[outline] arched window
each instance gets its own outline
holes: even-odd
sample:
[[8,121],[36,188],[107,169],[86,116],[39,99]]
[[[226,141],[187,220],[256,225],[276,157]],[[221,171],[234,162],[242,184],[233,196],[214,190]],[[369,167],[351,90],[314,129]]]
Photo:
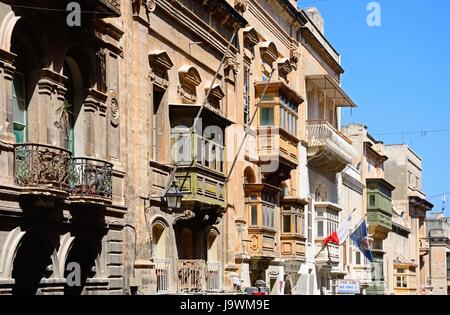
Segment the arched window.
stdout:
[[158,220],[153,224],[152,229],[152,257],[155,259],[162,259],[166,258],[166,234],[167,226],[165,223]]
[[256,183],[256,177],[254,171],[250,168],[252,167],[247,167],[244,171],[244,184],[252,184]]

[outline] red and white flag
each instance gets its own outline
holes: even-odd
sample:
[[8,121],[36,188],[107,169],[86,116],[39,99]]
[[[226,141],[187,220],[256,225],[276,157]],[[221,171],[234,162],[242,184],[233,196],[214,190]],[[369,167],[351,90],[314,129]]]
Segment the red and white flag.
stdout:
[[352,214],[350,214],[350,216],[340,225],[339,225],[338,229],[326,238],[323,241],[323,246],[325,246],[329,244],[329,243],[333,243],[336,245],[342,245],[348,237],[349,235],[350,227],[352,218]]

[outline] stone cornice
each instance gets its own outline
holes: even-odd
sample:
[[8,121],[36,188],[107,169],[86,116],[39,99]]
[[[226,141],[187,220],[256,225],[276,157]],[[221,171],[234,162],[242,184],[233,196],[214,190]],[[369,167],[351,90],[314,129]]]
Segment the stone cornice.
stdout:
[[[212,48],[217,50],[224,54],[230,38],[225,38],[198,17],[188,9],[178,0],[161,0],[158,4],[158,8],[169,14],[172,18],[202,39],[202,40]],[[230,28],[229,22],[225,16],[221,26]],[[240,22],[236,21],[232,24],[236,31],[241,26]],[[237,49],[233,44],[229,50],[235,55],[237,51]],[[205,9],[208,7],[206,4]],[[237,12],[236,15],[240,16]],[[221,3],[224,1],[218,1]],[[228,23],[228,26],[224,25]]]

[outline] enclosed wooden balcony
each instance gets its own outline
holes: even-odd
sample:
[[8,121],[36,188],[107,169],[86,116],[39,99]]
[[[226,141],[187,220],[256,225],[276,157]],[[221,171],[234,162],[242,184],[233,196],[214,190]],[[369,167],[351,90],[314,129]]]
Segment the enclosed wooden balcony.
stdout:
[[244,190],[245,188],[246,199],[245,203],[249,238],[250,242],[248,248],[248,252],[253,258],[262,259],[274,259],[276,256],[276,248],[277,224],[276,219],[279,208],[279,196],[280,190],[276,187],[265,184],[246,184]]
[[335,128],[326,120],[312,120],[307,122],[308,161],[309,165],[313,166],[314,168],[326,170],[332,173],[338,173],[340,172],[357,157],[357,152],[352,146],[352,142],[342,133]]
[[[287,168],[287,173],[298,166],[299,161],[298,152],[298,139],[289,134],[282,129],[267,127],[260,127],[258,130],[258,153],[262,164],[261,168],[263,173],[273,173],[279,171],[281,166]],[[285,178],[289,177],[287,174]]]
[[367,202],[368,216],[369,234],[373,237],[381,240],[386,239],[389,233],[392,229],[392,191],[396,188],[382,178],[366,179],[367,193]]
[[299,106],[304,102],[303,98],[283,81],[277,81],[273,82],[255,82],[255,91],[259,108],[257,116],[258,153],[261,161],[261,169],[263,173],[275,173],[284,179],[288,178],[290,170],[296,168],[299,162],[298,145],[300,141],[298,138],[298,131],[299,115],[298,117]]
[[70,198],[71,203],[86,204],[101,204],[108,205],[112,203],[112,164],[102,160],[84,157],[78,157],[72,159]]
[[308,200],[292,197],[285,197],[281,201],[282,206],[281,209],[281,226],[280,245],[281,255],[285,258],[291,260],[297,260],[304,261],[306,256],[306,240],[304,228],[304,207],[308,204]]
[[38,195],[60,197],[64,198],[68,195],[70,188],[71,171],[72,161],[71,152],[62,148],[52,146],[43,144],[27,143],[29,144],[19,144],[15,145],[15,150],[14,154],[15,162],[14,166],[15,184],[21,188],[21,194]]
[[172,133],[172,151],[174,160],[177,167],[176,176],[177,182],[184,195],[183,200],[184,204],[191,203],[195,203],[206,206],[217,206],[221,208],[225,208],[226,204],[224,157],[224,145],[212,139],[208,139],[195,133]]

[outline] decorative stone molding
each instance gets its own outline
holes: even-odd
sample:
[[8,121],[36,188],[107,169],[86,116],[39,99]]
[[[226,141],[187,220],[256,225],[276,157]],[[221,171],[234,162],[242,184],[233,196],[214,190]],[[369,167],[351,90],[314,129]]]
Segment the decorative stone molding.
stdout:
[[260,39],[258,34],[254,27],[250,26],[249,26],[245,28],[243,32],[244,39],[244,43],[248,45],[252,50],[254,46],[256,46],[260,41]]
[[291,66],[296,67],[301,58],[301,54],[298,48],[294,47],[293,46],[290,50],[290,58]]
[[149,75],[151,81],[161,87],[167,89],[170,85],[168,77],[168,72],[174,65],[172,61],[166,51],[157,50],[150,53],[149,56],[150,71]]
[[268,64],[272,64],[275,60],[277,60],[279,56],[278,51],[275,44],[271,41],[266,41],[261,44],[260,49],[262,59],[268,63]]
[[242,14],[243,13],[247,10],[248,4],[248,0],[235,0],[234,2],[234,6],[236,10]]
[[187,220],[191,219],[195,217],[195,213],[191,210],[184,210],[184,212],[182,214],[176,215],[173,221],[173,225],[175,225],[178,221],[183,220]]
[[240,65],[237,61],[235,57],[231,56],[227,56],[225,62],[224,69],[226,74],[228,74],[228,77],[232,72],[235,77],[239,72],[240,70]]
[[111,124],[115,127],[119,125],[120,119],[120,110],[118,96],[116,92],[111,90],[109,98],[110,99],[109,103],[110,113],[110,118]]
[[154,0],[132,0],[132,3],[133,13],[138,15],[140,12],[141,5],[142,6],[144,6],[146,10],[147,13],[150,13],[155,11],[156,9],[156,1]]
[[40,75],[40,79],[38,82],[38,88],[39,94],[45,94],[47,95],[56,94],[59,100],[64,100],[66,91],[65,85],[67,81],[67,77],[50,69],[46,68],[41,70]]
[[179,76],[180,84],[178,87],[178,91],[183,101],[192,102],[190,103],[195,103],[197,99],[196,88],[201,82],[201,78],[199,73],[196,68],[186,65],[179,69]]
[[148,13],[153,12],[156,10],[156,1],[154,0],[146,0],[145,4],[144,4]]
[[280,73],[284,74],[288,74],[293,71],[290,60],[287,58],[283,58],[278,61],[278,68]]

